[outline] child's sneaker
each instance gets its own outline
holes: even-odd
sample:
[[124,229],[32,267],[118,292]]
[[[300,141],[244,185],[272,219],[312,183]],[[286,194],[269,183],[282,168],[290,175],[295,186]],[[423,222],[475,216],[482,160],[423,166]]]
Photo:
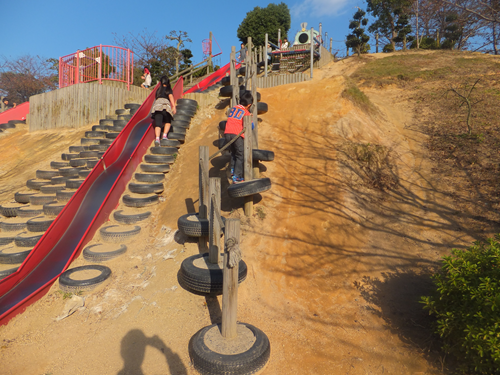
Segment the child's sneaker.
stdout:
[[242,182],[245,180],[241,177],[235,176],[232,177],[233,183],[237,183]]
[[234,175],[234,168],[232,168],[231,171],[231,177],[235,176]]
[[160,140],[158,136],[155,140],[155,145],[156,147],[160,146]]
[[167,140],[168,140],[167,133],[166,135],[164,132],[163,137],[162,139]]

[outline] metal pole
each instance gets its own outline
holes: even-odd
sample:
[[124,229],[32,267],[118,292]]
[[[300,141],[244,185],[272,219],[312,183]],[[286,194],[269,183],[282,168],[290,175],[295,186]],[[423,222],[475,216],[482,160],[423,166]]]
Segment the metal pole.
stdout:
[[[62,79],[63,75],[62,64],[62,57],[60,57],[59,60],[59,88],[63,87],[62,86]],[[3,96],[2,98],[2,105],[3,103]]]
[[267,51],[268,41],[268,35],[266,32],[265,37],[264,55],[264,59],[265,75],[263,76],[267,77],[268,75],[268,55]]
[[79,73],[80,67],[80,52],[78,49],[77,54],[77,61],[76,78],[76,83],[80,83],[80,71]]
[[314,54],[314,42],[313,33],[313,29],[311,26],[310,35],[310,39],[311,43],[310,48],[310,77],[312,80],[313,76],[313,72]]
[[[98,80],[99,84],[102,84],[102,44],[101,44],[99,48],[99,54],[98,73]],[[129,70],[129,60],[130,56],[128,54],[127,59],[127,74]],[[128,73],[127,75],[127,89],[128,87]]]

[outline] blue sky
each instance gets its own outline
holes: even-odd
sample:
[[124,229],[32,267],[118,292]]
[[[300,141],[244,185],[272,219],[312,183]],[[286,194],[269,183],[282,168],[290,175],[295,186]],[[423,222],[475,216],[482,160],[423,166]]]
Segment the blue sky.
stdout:
[[[115,45],[113,32],[119,35],[137,34],[146,29],[150,32],[156,31],[160,37],[166,35],[172,30],[185,30],[193,41],[185,46],[193,51],[195,64],[203,59],[202,42],[212,32],[223,52],[219,62],[223,65],[228,62],[231,46],[239,46],[236,34],[239,25],[249,11],[253,10],[255,6],[266,7],[270,0],[260,1],[240,2],[224,0],[216,1],[160,1],[152,0],[143,2],[126,0],[109,2],[105,0],[66,1],[56,0],[0,0],[2,39],[0,43],[0,57],[11,59],[24,55],[36,55],[46,58],[58,58],[84,48],[99,45]],[[288,0],[284,1],[291,10],[292,22],[288,37],[292,39],[302,23],[307,22],[309,27],[317,28],[321,21],[323,25],[323,32],[328,32],[328,38],[334,38],[333,48],[341,51],[340,55],[345,54],[345,45],[342,41],[348,33],[348,23],[358,5],[365,9],[365,1],[333,0]],[[214,44],[214,53],[218,52],[218,47]],[[282,1],[273,1],[277,4]]]

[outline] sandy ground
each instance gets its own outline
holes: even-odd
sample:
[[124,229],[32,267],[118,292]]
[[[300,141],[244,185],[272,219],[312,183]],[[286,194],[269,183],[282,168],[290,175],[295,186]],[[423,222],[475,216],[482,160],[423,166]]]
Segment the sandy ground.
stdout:
[[[259,90],[270,109],[259,125],[259,148],[275,151],[275,161],[261,166],[262,175],[272,179],[273,189],[255,198],[255,216],[244,217],[241,200],[230,200],[224,192],[222,207],[225,217],[241,217],[243,255],[248,267],[248,277],[239,289],[238,320],[254,325],[266,333],[271,341],[271,358],[263,374],[433,374],[442,372],[433,344],[422,324],[426,318],[418,303],[419,296],[428,292],[430,270],[451,247],[463,246],[472,240],[456,226],[452,202],[445,196],[438,177],[432,177],[430,163],[423,148],[424,137],[403,93],[395,89],[367,92],[379,111],[369,116],[341,97],[347,75],[355,69],[357,63],[347,60],[316,71],[314,81]],[[0,329],[1,374],[195,374],[188,355],[188,343],[193,334],[203,327],[220,321],[221,298],[206,298],[190,294],[178,286],[177,272],[183,259],[198,252],[197,243],[174,236],[178,216],[197,210],[198,188],[197,163],[199,145],[211,145],[210,154],[216,150],[212,143],[217,137],[217,123],[224,118],[224,110],[208,109],[199,115],[167,180],[162,202],[154,208],[152,217],[125,255],[108,263],[114,273],[106,284],[83,295],[85,305],[68,318],[56,321],[67,303],[56,283],[47,295]],[[21,130],[0,137],[0,199],[9,201],[39,169],[43,169],[71,144],[77,144],[84,131],[29,133]],[[342,145],[349,141],[380,144],[392,149],[399,188],[387,193],[368,188],[357,171],[342,152]],[[218,157],[212,161],[210,176],[222,178],[223,191],[227,186],[225,170],[227,158]],[[73,265],[87,264],[82,258]]]

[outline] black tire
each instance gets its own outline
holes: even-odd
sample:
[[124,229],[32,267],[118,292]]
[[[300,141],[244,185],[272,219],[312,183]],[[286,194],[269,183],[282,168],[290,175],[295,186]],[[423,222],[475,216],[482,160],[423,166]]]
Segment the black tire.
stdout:
[[185,141],[185,134],[173,133],[173,132],[168,134],[169,139],[173,139],[178,140],[182,143]]
[[151,155],[148,154],[144,155],[144,161],[147,163],[159,164],[163,164],[174,163],[175,159],[173,155]]
[[[72,292],[80,290],[89,290],[93,289],[97,286],[102,283],[111,276],[111,269],[108,267],[100,265],[87,265],[73,268],[66,271],[61,275],[59,279],[59,283],[61,290],[68,292]],[[89,270],[96,270],[102,272],[97,276],[92,278],[86,279],[72,279],[71,276],[75,273]]]
[[228,194],[231,198],[244,197],[252,195],[266,191],[271,189],[271,180],[268,178],[257,179],[230,185],[227,190]]
[[221,354],[214,351],[207,346],[205,342],[205,336],[210,330],[215,329],[221,332],[220,324],[214,324],[201,329],[193,336],[189,342],[188,349],[191,360],[195,369],[201,374],[222,374],[233,375],[254,374],[263,369],[269,360],[271,351],[269,339],[264,332],[250,324],[238,322],[238,325],[244,326],[252,332],[255,337],[253,345],[247,350],[241,353],[235,354]]
[[151,214],[152,213],[148,211],[140,213],[129,213],[126,211],[122,210],[118,210],[113,213],[113,218],[118,222],[122,224],[128,224],[128,225],[137,223],[145,220],[149,218]]
[[113,139],[113,140],[121,133],[117,132],[111,132],[107,133],[105,137],[108,139]]
[[246,72],[246,67],[240,67],[239,71],[238,69],[238,74],[242,76],[245,76]]
[[[223,77],[220,82],[222,86],[229,86],[230,84],[230,78],[229,76],[227,77]],[[238,77],[238,85],[242,85],[244,82],[244,77]]]
[[29,247],[33,248],[38,242],[43,235],[44,234],[35,234],[28,232],[23,232],[19,234],[14,238],[14,243],[19,247]]
[[124,105],[124,108],[127,109],[132,110],[136,110],[140,108],[141,104],[135,103],[128,103]]
[[85,167],[87,166],[87,162],[88,158],[83,159],[81,158],[76,158],[78,159],[74,159],[70,160],[70,166],[73,167]]
[[5,217],[14,217],[18,216],[18,212],[21,207],[24,207],[21,205],[16,201],[14,202],[5,203],[1,205],[0,206],[0,214],[4,216]]
[[43,216],[39,216],[31,219],[27,221],[27,228],[29,232],[45,232],[50,226],[55,219],[50,219]]
[[126,205],[124,206],[140,208],[138,207],[144,207],[156,204],[159,202],[159,196],[155,194],[145,197],[136,197],[128,195],[124,195],[123,198],[123,203]]
[[37,170],[36,173],[36,179],[49,180],[53,177],[59,176],[60,175],[59,171],[53,170],[48,171],[42,170]]
[[54,185],[61,185],[61,184],[65,186],[66,181],[70,178],[69,177],[59,176],[58,176],[51,179],[51,184]]
[[18,233],[26,229],[27,225],[26,220],[27,222],[26,218],[21,218],[17,217],[19,218],[8,219],[4,220],[5,221],[0,222],[0,229],[5,232],[16,232]]
[[223,121],[221,121],[218,126],[218,128],[222,131],[224,131],[226,126],[227,121],[225,120]]
[[196,111],[192,109],[184,108],[177,108],[175,116],[180,116],[180,115],[189,117],[190,121],[194,115]]
[[69,148],[69,152],[72,153],[78,153],[89,150],[89,146],[70,146]]
[[[210,268],[200,268],[195,266],[194,262],[199,259],[204,258],[204,262],[209,265],[207,252],[203,254],[198,254],[188,257],[182,263],[178,275],[179,284],[186,290],[199,295],[218,295],[222,294],[223,282],[223,270],[216,265]],[[242,259],[239,263],[238,283],[242,282],[246,279],[247,273],[247,265]]]
[[56,198],[58,202],[64,202],[64,203],[69,201],[75,192],[76,191],[70,190],[63,190],[56,192]]
[[53,169],[57,169],[70,166],[69,165],[69,161],[53,161],[50,163],[50,167]]
[[86,169],[88,170],[83,170],[79,172],[79,178],[83,179],[87,179],[85,178],[93,171],[90,169]]
[[171,123],[171,127],[189,128],[190,126],[190,122],[181,120],[175,120]]
[[128,109],[119,109],[115,110],[115,112],[117,115],[126,115],[130,113],[130,110]]
[[174,126],[173,125],[172,130],[175,133],[182,134],[186,134],[187,130],[187,128],[180,127]]
[[99,139],[99,144],[103,145],[107,145],[109,146],[112,142],[113,144],[114,139],[102,138],[104,139]]
[[166,173],[170,171],[170,165],[168,164],[152,164],[140,163],[140,168],[142,172],[151,173]]
[[12,274],[17,271],[19,267],[15,267],[13,268],[1,271],[0,272],[0,280]]
[[161,139],[160,144],[161,146],[166,147],[174,147],[178,148],[182,145],[181,144],[178,140],[165,139]]
[[30,218],[42,215],[44,214],[43,207],[44,206],[37,206],[27,205],[23,207],[21,207],[18,211],[18,217],[26,218]]
[[[177,224],[179,230],[189,237],[196,237],[209,236],[209,223],[208,219],[199,219],[199,214],[198,213],[194,214],[186,214],[179,217]],[[221,216],[224,223],[225,223],[225,217]]]
[[37,194],[37,192],[27,192],[23,191],[21,192],[16,192],[14,198],[16,202],[24,204],[29,203],[29,197],[35,194]]
[[99,139],[93,138],[81,138],[81,145],[95,145],[99,144]]
[[[112,123],[108,125],[96,125],[92,126],[92,131],[103,131],[108,132],[110,127],[112,126]],[[107,121],[113,121],[111,120],[104,120]],[[101,121],[103,121],[102,119]]]
[[264,114],[268,112],[268,107],[267,103],[261,102],[260,101],[257,105],[257,112],[260,116],[260,114]]
[[175,114],[174,117],[173,121],[184,121],[189,122],[191,121],[191,117],[186,115],[178,114],[180,115]]
[[99,159],[95,159],[97,160],[88,160],[87,163],[87,168],[93,169],[98,163],[99,161]]
[[123,128],[127,125],[128,121],[129,120],[125,120],[122,119],[118,120],[114,120],[112,125],[116,128],[122,128],[119,130],[123,130]]
[[94,145],[90,145],[89,148],[90,151],[98,151],[102,152],[106,151],[109,147],[109,145],[105,145],[98,144]]
[[117,118],[119,120],[124,121],[128,123],[128,122],[132,117],[133,116],[129,114],[126,114],[122,115],[118,115]]
[[145,184],[129,183],[128,188],[132,193],[141,194],[150,194],[154,193],[158,194],[164,191],[164,187],[163,183],[153,183]]
[[[219,91],[219,96],[224,97],[230,97],[232,96],[233,86],[223,86],[225,87],[221,87]],[[240,91],[244,90],[245,89],[244,86],[240,86]]]
[[60,168],[59,171],[61,176],[71,178],[75,178],[78,176],[78,172],[85,168],[77,167],[63,167],[65,168]]
[[162,173],[151,173],[149,174],[135,173],[134,177],[138,182],[155,183],[161,182],[165,179],[165,175]]
[[26,186],[30,189],[35,190],[40,190],[40,187],[46,185],[50,184],[50,181],[46,180],[39,180],[31,179],[26,182]]
[[224,138],[219,138],[219,139],[215,141],[218,148],[219,149],[223,148],[226,144],[226,139]]
[[9,120],[7,123],[6,129],[9,128],[15,128],[15,125],[20,124],[26,123],[20,120]]
[[17,249],[12,245],[10,245],[5,248],[0,250],[0,264],[20,264],[25,260],[32,250],[32,249],[21,251],[16,251]]
[[255,161],[273,161],[274,159],[274,152],[271,151],[254,149],[252,151],[252,159]]
[[[100,131],[89,131],[85,132],[85,137],[88,138],[104,138],[107,133],[108,132]],[[109,120],[104,120],[107,121],[111,121]]]
[[72,159],[79,158],[79,153],[62,153],[61,156],[62,160],[70,162]]
[[197,106],[198,104],[196,100],[184,98],[182,98],[177,100],[177,104],[180,105],[188,104],[189,105],[195,105]]
[[[124,228],[119,225],[111,225],[109,226],[100,228],[99,230],[102,240],[106,242],[119,242],[128,240],[133,237],[139,234],[141,230],[141,226],[135,226],[131,229]],[[113,231],[109,229],[114,228]]]
[[16,233],[12,233],[6,232],[4,233],[0,233],[0,246],[9,244],[14,242],[14,240],[17,235]]
[[30,200],[30,204],[32,205],[36,205],[43,206],[44,204],[52,202],[56,200],[56,197],[57,191],[56,194],[41,194],[34,195],[29,198]]
[[117,120],[118,115],[114,114],[110,114],[112,115],[106,115],[105,118],[108,119],[113,120]]
[[51,202],[44,205],[43,206],[43,214],[50,217],[51,216],[55,217],[59,215],[59,214],[65,206],[65,203],[55,202]]
[[[109,119],[102,119],[100,120],[99,121],[99,125],[102,126],[112,126],[114,125],[113,121],[115,120]],[[92,130],[94,130],[93,128]]]
[[66,188],[71,189],[78,189],[84,181],[84,179],[70,179],[66,181]]
[[60,190],[64,190],[66,187],[66,185],[64,184],[55,185],[50,184],[50,185],[41,186],[40,191],[42,194],[54,194],[58,191]]
[[173,155],[178,153],[179,152],[177,148],[175,147],[170,147],[154,146],[156,147],[151,147],[150,150],[153,155]]
[[[83,252],[83,258],[88,261],[95,262],[101,262],[113,259],[123,254],[127,251],[127,246],[121,244],[117,250],[116,246],[104,244],[95,244],[84,248]],[[107,251],[96,251],[98,246],[102,250],[115,248],[115,250]]]
[[[79,153],[80,158],[97,158],[98,156],[98,150],[88,150],[87,151],[83,151]],[[100,151],[106,151],[104,150],[99,150]]]

